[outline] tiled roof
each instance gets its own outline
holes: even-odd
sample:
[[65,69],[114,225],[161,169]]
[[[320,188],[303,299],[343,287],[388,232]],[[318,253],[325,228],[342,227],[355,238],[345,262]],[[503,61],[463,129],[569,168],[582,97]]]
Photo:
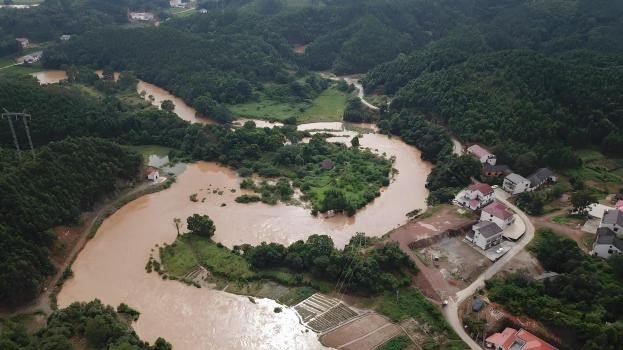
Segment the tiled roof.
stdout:
[[601,227],[597,229],[596,243],[602,245],[612,245],[616,247],[623,252],[623,239],[618,238],[617,234],[609,228],[605,227]]
[[533,187],[540,184],[549,178],[555,176],[555,174],[550,170],[546,168],[541,168],[528,177],[528,179]]
[[619,210],[609,210],[604,212],[604,215],[602,220],[602,224],[614,225],[618,225],[623,227],[623,212]]
[[482,221],[474,225],[474,230],[478,230],[479,233],[486,238],[488,238],[500,233],[503,231],[496,223],[487,221]]
[[490,336],[485,341],[493,344],[497,347],[501,347],[505,350],[511,349],[532,350],[557,350],[556,348],[529,332],[522,329],[518,331],[512,328],[508,327],[501,333],[496,333]]
[[483,209],[483,211],[494,216],[503,220],[507,220],[513,216],[513,214],[503,203],[496,201],[495,201]]
[[466,149],[468,152],[480,158],[484,156],[487,156],[493,154],[482,146],[475,144]]
[[487,195],[493,193],[493,188],[489,185],[484,183],[476,182],[468,187],[468,190],[473,191],[480,191],[483,195]]

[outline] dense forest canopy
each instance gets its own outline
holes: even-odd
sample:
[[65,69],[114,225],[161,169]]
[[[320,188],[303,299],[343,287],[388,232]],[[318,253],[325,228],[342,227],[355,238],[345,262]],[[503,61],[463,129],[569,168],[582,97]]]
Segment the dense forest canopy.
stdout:
[[[50,231],[53,226],[76,223],[82,210],[91,209],[96,200],[113,191],[118,180],[132,181],[142,163],[141,156],[108,141],[89,138],[69,138],[62,141],[54,142],[37,149],[35,160],[26,153],[22,162],[1,162],[3,171],[0,175],[0,234],[0,301],[4,304],[9,304],[25,302],[36,296],[45,277],[53,272],[53,268],[47,257],[48,250],[56,239]],[[14,154],[8,159],[15,159]]]
[[25,325],[11,320],[0,320],[0,348],[5,350],[32,349],[51,349],[66,350],[78,348],[75,343],[95,349],[122,349],[145,350],[171,350],[172,346],[162,338],[158,338],[152,346],[138,338],[130,325],[138,316],[138,312],[123,304],[119,305],[116,310],[109,306],[103,305],[98,299],[87,303],[74,303],[63,309],[55,311],[48,317],[47,324],[32,335]]

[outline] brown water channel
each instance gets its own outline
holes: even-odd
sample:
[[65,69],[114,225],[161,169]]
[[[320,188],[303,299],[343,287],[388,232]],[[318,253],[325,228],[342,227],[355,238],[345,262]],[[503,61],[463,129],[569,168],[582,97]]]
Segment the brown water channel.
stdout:
[[[307,207],[280,205],[270,206],[262,203],[240,204],[233,201],[240,193],[239,184],[241,180],[234,171],[214,163],[202,162],[190,164],[170,189],[140,198],[128,204],[104,221],[94,238],[89,241],[72,266],[74,277],[66,282],[58,297],[59,306],[65,306],[74,301],[84,301],[96,298],[115,306],[122,302],[138,309],[142,313],[135,327],[137,333],[146,340],[153,341],[159,336],[166,338],[178,349],[313,349],[321,347],[314,333],[305,332],[293,310],[285,308],[283,313],[274,313],[275,301],[265,299],[252,303],[245,297],[218,291],[190,287],[176,281],[164,281],[156,274],[147,274],[144,268],[152,249],[158,244],[174,242],[176,234],[173,218],[185,218],[195,213],[208,214],[215,222],[217,229],[214,240],[229,246],[245,243],[257,244],[263,241],[287,244],[316,233],[331,235],[338,246],[343,246],[355,232],[364,232],[370,235],[379,236],[404,223],[406,219],[405,213],[417,208],[425,208],[425,200],[428,193],[424,186],[431,165],[421,160],[419,151],[398,139],[368,132],[360,138],[361,145],[396,158],[394,166],[398,171],[389,187],[382,190],[381,196],[352,216],[313,217]],[[355,133],[345,129],[341,123],[317,123],[300,126],[306,130],[331,129],[338,135],[332,141],[348,143]],[[147,90],[147,94],[165,96],[166,91],[145,83],[138,91]],[[184,102],[176,98],[176,111],[193,111]],[[189,196],[198,193],[198,202],[189,201]],[[212,190],[222,191],[221,196]]]

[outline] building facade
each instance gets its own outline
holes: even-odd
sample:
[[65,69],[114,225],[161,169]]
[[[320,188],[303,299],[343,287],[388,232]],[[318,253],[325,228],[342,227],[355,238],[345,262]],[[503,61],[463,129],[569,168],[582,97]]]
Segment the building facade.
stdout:
[[468,208],[472,210],[477,210],[483,208],[494,200],[494,191],[492,187],[487,184],[481,183],[474,183],[460,193],[456,200],[458,204]]
[[514,195],[528,191],[531,189],[529,180],[516,173],[512,173],[504,178],[503,185],[503,189],[508,192]]
[[503,231],[496,223],[487,221],[482,221],[472,226],[472,230],[466,237],[466,239],[475,245],[484,250],[491,248],[500,244],[502,239],[502,233]]

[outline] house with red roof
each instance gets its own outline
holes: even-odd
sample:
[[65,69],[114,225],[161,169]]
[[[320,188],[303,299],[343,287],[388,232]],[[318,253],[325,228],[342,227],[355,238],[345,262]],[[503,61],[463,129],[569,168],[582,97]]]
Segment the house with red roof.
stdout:
[[467,152],[473,156],[479,159],[480,162],[484,164],[495,165],[497,161],[497,157],[485,148],[477,144],[475,144],[467,148]]
[[493,188],[489,185],[484,183],[476,182],[468,187],[460,193],[455,200],[460,205],[468,208],[472,210],[477,210],[482,208],[490,203],[494,200],[494,192]]
[[502,350],[556,350],[558,349],[529,332],[522,329],[518,330],[509,327],[500,333],[496,333],[488,337],[485,341],[486,347],[487,349]]
[[152,181],[155,182],[159,180],[160,176],[159,177],[159,173],[156,169],[152,168],[149,168],[147,171],[147,179]]
[[507,206],[500,202],[496,201],[488,205],[482,210],[481,214],[480,221],[488,221],[493,222],[503,229],[510,227],[515,221],[515,217],[513,213]]

